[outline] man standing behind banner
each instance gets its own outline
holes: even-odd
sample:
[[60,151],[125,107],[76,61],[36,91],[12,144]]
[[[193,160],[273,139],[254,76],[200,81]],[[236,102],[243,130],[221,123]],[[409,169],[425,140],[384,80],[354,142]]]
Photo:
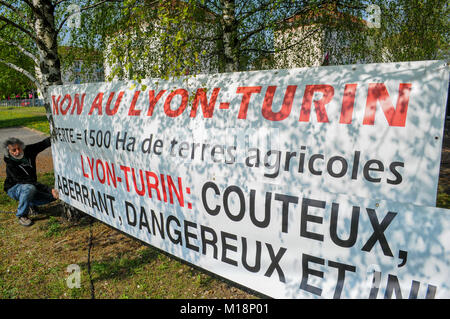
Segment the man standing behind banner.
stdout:
[[56,189],[51,189],[45,185],[37,182],[36,163],[36,158],[39,153],[51,145],[50,137],[37,143],[31,144],[26,146],[19,138],[10,138],[3,143],[6,151],[4,158],[6,165],[6,179],[4,185],[4,189],[8,196],[19,201],[16,215],[20,224],[24,226],[30,226],[33,222],[28,216],[31,210],[36,206],[46,204],[58,199],[59,195]]

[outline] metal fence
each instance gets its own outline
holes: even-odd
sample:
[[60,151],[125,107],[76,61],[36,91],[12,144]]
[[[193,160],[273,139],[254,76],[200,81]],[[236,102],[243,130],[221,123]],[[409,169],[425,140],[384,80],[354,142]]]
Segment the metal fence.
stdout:
[[44,99],[12,99],[8,100],[0,100],[0,106],[9,106],[24,107],[43,106],[44,106]]

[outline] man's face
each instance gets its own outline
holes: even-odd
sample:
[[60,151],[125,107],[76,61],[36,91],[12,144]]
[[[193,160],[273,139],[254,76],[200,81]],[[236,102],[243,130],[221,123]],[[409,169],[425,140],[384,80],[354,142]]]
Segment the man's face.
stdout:
[[16,144],[11,144],[13,145],[8,145],[8,148],[9,154],[15,158],[20,159],[23,157],[23,150],[21,146],[22,145]]

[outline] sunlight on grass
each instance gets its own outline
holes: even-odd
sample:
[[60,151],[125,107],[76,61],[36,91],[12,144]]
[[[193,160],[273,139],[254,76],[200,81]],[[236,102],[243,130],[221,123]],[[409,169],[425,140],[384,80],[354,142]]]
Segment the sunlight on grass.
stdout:
[[24,126],[35,129],[39,131],[44,133],[49,134],[49,125],[45,109],[44,107],[0,107],[0,128],[12,127],[17,126]]

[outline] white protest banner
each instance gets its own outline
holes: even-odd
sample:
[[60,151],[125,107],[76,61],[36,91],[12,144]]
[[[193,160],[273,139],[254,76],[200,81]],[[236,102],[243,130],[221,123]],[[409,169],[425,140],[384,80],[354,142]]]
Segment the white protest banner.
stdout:
[[[231,280],[273,297],[301,298],[306,297],[346,298],[387,297],[449,297],[448,210],[420,207],[412,204],[435,206],[449,70],[443,61],[419,62],[363,65],[205,75],[168,81],[149,79],[138,84],[119,82],[56,86],[49,90],[55,138],[52,144],[56,182],[63,200],[112,226],[185,260]],[[378,276],[373,282],[379,286],[368,286],[368,275]]]

